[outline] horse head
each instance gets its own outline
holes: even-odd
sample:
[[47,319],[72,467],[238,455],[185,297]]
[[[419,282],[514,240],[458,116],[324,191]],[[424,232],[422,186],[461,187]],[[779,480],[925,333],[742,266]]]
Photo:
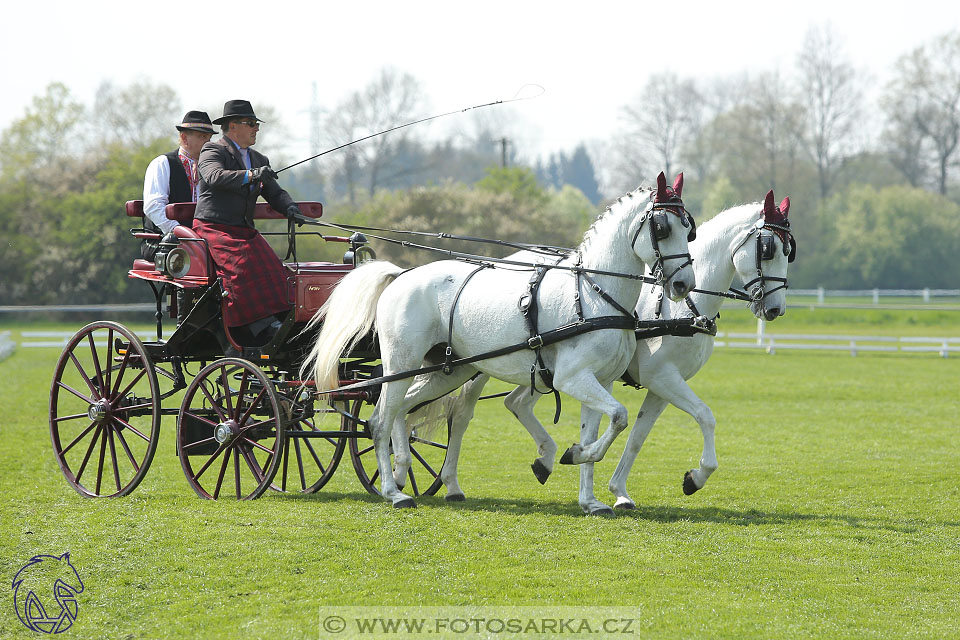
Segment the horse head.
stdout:
[[696,228],[692,216],[686,211],[681,198],[683,186],[683,173],[678,174],[672,187],[667,185],[665,176],[662,171],[657,178],[657,188],[650,192],[649,201],[639,217],[633,235],[632,247],[637,256],[645,263],[672,300],[682,300],[695,286],[695,279],[688,247],[688,243],[696,237]]
[[796,243],[791,231],[788,216],[790,201],[787,197],[776,207],[773,191],[769,190],[762,205],[762,216],[748,232],[734,253],[733,259],[735,267],[751,300],[748,306],[756,317],[772,320],[785,313],[788,264],[794,261],[796,254]]

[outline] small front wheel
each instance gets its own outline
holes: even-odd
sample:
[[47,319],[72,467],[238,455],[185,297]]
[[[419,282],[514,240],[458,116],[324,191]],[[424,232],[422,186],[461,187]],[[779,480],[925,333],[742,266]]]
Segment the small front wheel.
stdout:
[[270,485],[281,461],[284,443],[284,422],[274,385],[256,365],[242,359],[226,358],[215,361],[201,370],[187,388],[178,418],[177,433],[177,451],[188,482],[200,498],[217,499],[222,495],[232,495],[238,499],[249,500],[259,498]]

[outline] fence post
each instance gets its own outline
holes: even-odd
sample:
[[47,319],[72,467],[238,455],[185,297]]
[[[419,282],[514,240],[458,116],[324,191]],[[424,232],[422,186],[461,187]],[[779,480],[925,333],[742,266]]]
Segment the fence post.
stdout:
[[924,288],[923,291],[923,302],[925,303],[929,303],[930,301],[930,289],[928,288]]
[[764,338],[765,322],[761,316],[757,321],[757,345],[762,347]]
[[879,303],[879,289],[874,287],[873,292],[873,304],[875,305]]
[[825,295],[824,294],[824,289],[821,285],[817,289],[817,300],[818,304],[823,304]]

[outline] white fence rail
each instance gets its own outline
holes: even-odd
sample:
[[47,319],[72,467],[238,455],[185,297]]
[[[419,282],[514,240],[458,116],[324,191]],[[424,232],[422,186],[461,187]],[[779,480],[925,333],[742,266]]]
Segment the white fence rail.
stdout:
[[796,349],[807,350],[848,351],[853,357],[862,352],[935,352],[945,359],[951,352],[960,354],[960,337],[897,337],[885,336],[809,334],[730,333],[718,332],[715,347],[760,348],[772,355],[778,350]]
[[878,288],[858,290],[831,290],[820,287],[815,289],[792,289],[788,290],[788,296],[795,296],[816,297],[818,304],[824,304],[828,297],[840,297],[847,298],[866,297],[871,298],[873,304],[879,304],[880,298],[885,297],[901,298],[905,297],[922,299],[924,303],[934,302],[933,298],[955,298],[960,297],[960,289],[933,289],[929,288],[917,289],[882,289]]

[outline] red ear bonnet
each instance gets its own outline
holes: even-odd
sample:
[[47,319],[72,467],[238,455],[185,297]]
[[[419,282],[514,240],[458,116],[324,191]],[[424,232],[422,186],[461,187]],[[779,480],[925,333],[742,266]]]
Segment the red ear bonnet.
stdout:
[[655,198],[655,202],[662,202],[667,196],[667,188],[665,176],[662,170],[657,177],[657,190]]
[[774,204],[774,194],[773,190],[769,190],[766,195],[764,201],[763,209],[764,221],[767,222],[775,221],[776,216],[776,212]]
[[674,193],[678,198],[681,197],[683,186],[683,174],[682,172],[677,175],[674,183],[673,188]]
[[780,204],[779,209],[783,217],[787,218],[790,205],[790,201],[789,197],[785,197]]

